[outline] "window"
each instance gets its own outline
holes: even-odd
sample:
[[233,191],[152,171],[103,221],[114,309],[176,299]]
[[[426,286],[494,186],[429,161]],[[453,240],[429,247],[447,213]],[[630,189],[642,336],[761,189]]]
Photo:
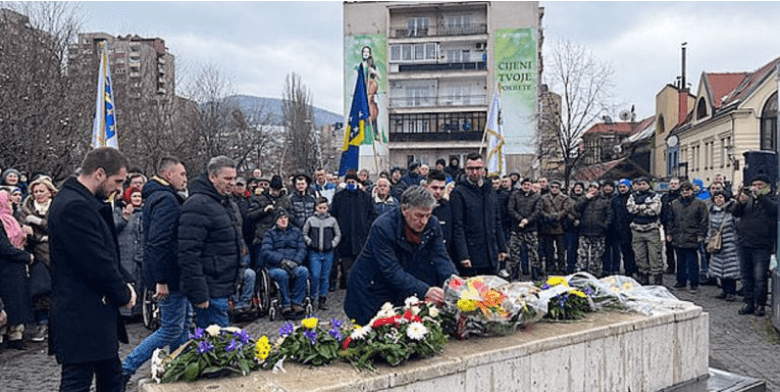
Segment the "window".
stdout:
[[407,37],[418,37],[427,36],[428,32],[429,23],[429,19],[426,17],[412,17],[407,19]]
[[422,44],[413,44],[391,45],[390,49],[391,61],[396,62],[402,62],[435,61],[437,58],[437,49],[438,47],[436,43],[426,43]]
[[446,23],[447,21],[447,27],[451,29],[454,28],[461,28],[468,27],[471,23],[471,14],[455,14],[447,16]]
[[697,105],[696,118],[698,120],[703,118],[707,116],[707,106],[706,102],[704,98],[700,98]]
[[657,120],[657,131],[660,135],[661,134],[665,132],[665,127],[664,116],[662,115],[661,114]]
[[406,87],[407,108],[408,107],[428,106],[429,100],[429,89],[426,87]]
[[761,113],[760,134],[760,150],[770,150],[775,151],[777,148],[777,141],[776,137],[777,131],[778,95],[776,91],[766,102]]
[[401,59],[401,54],[402,46],[400,45],[392,45],[391,48],[391,61],[400,61]]

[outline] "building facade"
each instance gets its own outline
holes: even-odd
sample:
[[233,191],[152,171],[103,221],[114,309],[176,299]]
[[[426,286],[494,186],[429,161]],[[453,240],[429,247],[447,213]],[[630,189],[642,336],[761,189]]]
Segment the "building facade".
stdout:
[[501,91],[502,113],[507,171],[517,170],[522,156],[534,156],[539,81],[542,67],[540,54],[543,40],[541,25],[544,10],[535,2],[346,2],[344,6],[345,66],[345,115],[349,114],[359,64],[363,63],[371,114],[370,129],[361,148],[360,167],[375,173],[393,166],[406,167],[408,162],[415,160],[432,166],[440,158],[447,160],[456,157],[462,162],[468,153],[480,151],[490,102],[497,86]]
[[[745,164],[743,154],[747,151],[762,150],[777,151],[778,76],[777,71],[780,61],[779,57],[751,72],[727,73],[702,73],[696,95],[686,102],[691,104],[685,119],[664,135],[663,128],[658,131],[656,139],[662,139],[663,162],[656,165],[656,171],[667,177],[677,174],[684,177],[701,179],[708,186],[717,174],[721,174],[736,188],[744,181],[741,169]],[[657,115],[658,119],[672,117],[673,113],[660,111]],[[663,89],[659,96],[665,94]]]

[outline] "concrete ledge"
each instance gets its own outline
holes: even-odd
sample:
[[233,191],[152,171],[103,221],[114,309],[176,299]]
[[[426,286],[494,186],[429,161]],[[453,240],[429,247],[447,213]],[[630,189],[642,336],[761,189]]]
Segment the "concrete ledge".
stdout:
[[486,391],[638,391],[655,392],[708,375],[708,351],[709,343],[708,314],[693,304],[685,303],[684,307],[670,313],[649,317],[634,313],[602,312],[589,314],[584,320],[568,323],[539,323],[510,336],[490,338],[474,338],[464,341],[451,340],[440,356],[411,362],[399,367],[379,366],[377,372],[357,372],[348,363],[338,362],[322,368],[300,366],[293,363],[285,364],[286,374],[273,374],[267,371],[258,371],[247,376],[201,381],[195,383],[155,384],[141,381],[140,391],[146,392],[223,391],[265,391],[269,392],[328,391]]

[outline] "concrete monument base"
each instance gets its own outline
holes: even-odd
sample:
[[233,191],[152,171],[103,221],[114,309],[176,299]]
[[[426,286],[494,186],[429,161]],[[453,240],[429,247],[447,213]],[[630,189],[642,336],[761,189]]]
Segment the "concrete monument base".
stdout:
[[538,323],[507,337],[475,338],[464,341],[450,340],[440,356],[409,362],[397,368],[379,364],[377,372],[357,372],[348,363],[340,362],[318,368],[285,363],[286,374],[274,374],[269,371],[257,371],[243,377],[235,377],[191,383],[157,384],[141,381],[141,392],[234,391],[300,392],[307,391],[444,391],[448,392],[465,391],[610,391],[655,392],[708,375],[709,315],[691,303],[683,302],[680,309],[662,315],[646,316],[635,313],[609,312],[590,313],[585,319],[568,323]]

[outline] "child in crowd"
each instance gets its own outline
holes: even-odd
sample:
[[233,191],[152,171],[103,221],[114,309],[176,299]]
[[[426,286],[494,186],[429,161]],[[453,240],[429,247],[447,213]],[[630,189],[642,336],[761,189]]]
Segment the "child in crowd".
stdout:
[[341,232],[337,220],[328,213],[328,199],[324,197],[318,197],[316,201],[315,214],[307,219],[303,228],[304,241],[309,249],[309,265],[312,283],[311,293],[320,310],[327,310],[326,297],[328,291],[329,277],[333,264],[334,250],[341,240]]

